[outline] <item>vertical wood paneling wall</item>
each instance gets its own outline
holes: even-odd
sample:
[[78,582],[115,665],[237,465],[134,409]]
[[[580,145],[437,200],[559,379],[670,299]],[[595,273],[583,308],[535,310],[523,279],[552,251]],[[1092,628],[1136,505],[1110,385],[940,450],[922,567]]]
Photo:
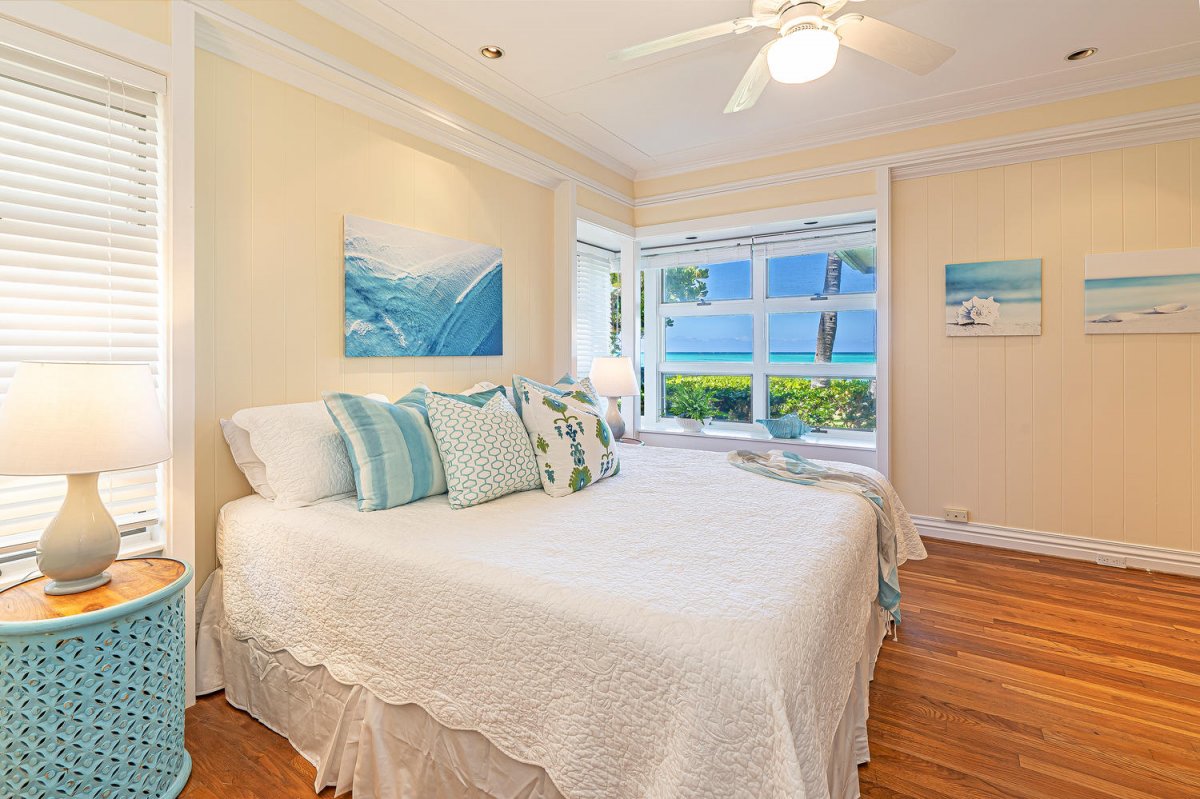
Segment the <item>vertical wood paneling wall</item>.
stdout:
[[[940,517],[946,506],[969,508],[972,521],[1200,552],[1200,335],[1083,335],[1084,255],[1091,252],[1118,252],[1200,245],[1200,139],[893,182],[892,477],[911,512]],[[944,333],[944,264],[954,262],[1029,257],[1043,259],[1042,335],[1035,337],[949,338]]]
[[[214,567],[216,514],[223,503],[250,492],[220,435],[219,420],[244,407],[320,399],[322,391],[379,392],[397,398],[420,381],[442,390],[460,390],[482,379],[505,383],[515,371],[550,380],[552,345],[553,192],[443,149],[206,52],[197,51],[197,573],[201,582]],[[445,358],[344,358],[343,351],[342,215],[354,214],[499,246],[504,250],[504,355],[495,357]]]

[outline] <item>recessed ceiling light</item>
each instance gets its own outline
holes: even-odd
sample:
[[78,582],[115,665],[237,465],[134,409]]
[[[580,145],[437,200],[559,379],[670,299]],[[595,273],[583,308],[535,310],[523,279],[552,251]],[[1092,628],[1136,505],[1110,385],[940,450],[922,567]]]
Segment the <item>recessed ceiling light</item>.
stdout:
[[1072,52],[1065,56],[1065,60],[1072,61],[1079,61],[1089,58],[1098,52],[1098,48],[1094,47],[1088,47]]
[[503,49],[494,45],[489,45],[480,48],[480,53],[483,57],[494,60],[502,58],[505,53]]

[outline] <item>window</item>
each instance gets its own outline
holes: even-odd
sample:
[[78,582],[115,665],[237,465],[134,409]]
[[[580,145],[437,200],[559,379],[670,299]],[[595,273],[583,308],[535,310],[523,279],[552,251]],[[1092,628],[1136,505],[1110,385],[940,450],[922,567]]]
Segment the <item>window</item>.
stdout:
[[619,254],[584,242],[577,242],[577,249],[574,353],[576,374],[585,377],[590,373],[592,361],[595,357],[620,354],[620,287]]
[[757,431],[754,419],[796,413],[829,439],[873,433],[876,426],[875,376],[877,355],[876,273],[874,224],[862,224],[835,229],[785,233],[702,246],[650,249],[642,251],[641,266],[647,276],[644,302],[646,427],[674,419],[673,398],[683,386],[698,386],[708,392],[716,426],[733,430]]
[[[163,88],[162,77],[113,60],[111,75],[93,70],[108,58],[80,49],[81,68],[66,63],[58,47],[52,59],[5,44],[0,49],[0,266],[0,403],[21,360],[149,361],[157,377],[163,374],[162,268],[161,263],[159,98]],[[66,490],[63,477],[0,477],[0,565],[27,559],[44,526],[57,513]],[[157,467],[101,475],[101,494],[125,536],[156,534],[159,517],[161,475]]]

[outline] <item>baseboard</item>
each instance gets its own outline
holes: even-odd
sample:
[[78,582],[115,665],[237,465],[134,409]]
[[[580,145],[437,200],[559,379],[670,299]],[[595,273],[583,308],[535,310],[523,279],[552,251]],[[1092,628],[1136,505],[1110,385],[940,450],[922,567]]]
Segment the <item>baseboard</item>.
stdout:
[[1124,558],[1127,568],[1200,577],[1200,553],[1081,537],[1066,534],[1029,530],[977,523],[961,523],[925,516],[914,516],[913,520],[922,536],[933,538],[977,544],[1091,562],[1095,563],[1098,556]]

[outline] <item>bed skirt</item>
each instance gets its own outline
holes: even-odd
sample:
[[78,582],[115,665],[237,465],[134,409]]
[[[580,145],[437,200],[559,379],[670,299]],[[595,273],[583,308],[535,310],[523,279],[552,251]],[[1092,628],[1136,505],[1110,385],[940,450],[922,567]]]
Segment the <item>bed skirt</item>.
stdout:
[[[479,732],[444,727],[418,706],[386,704],[362,686],[338,683],[323,666],[304,666],[284,651],[270,653],[251,640],[234,639],[225,623],[221,569],[216,570],[201,590],[197,654],[197,690],[200,695],[224,689],[226,700],[287,739],[316,769],[314,793],[333,786],[337,797],[353,789],[355,799],[565,799],[542,768],[508,757]],[[873,607],[850,695],[836,733],[827,770],[831,799],[859,799],[857,766],[869,760],[866,725],[870,679],[887,628],[880,609]]]

